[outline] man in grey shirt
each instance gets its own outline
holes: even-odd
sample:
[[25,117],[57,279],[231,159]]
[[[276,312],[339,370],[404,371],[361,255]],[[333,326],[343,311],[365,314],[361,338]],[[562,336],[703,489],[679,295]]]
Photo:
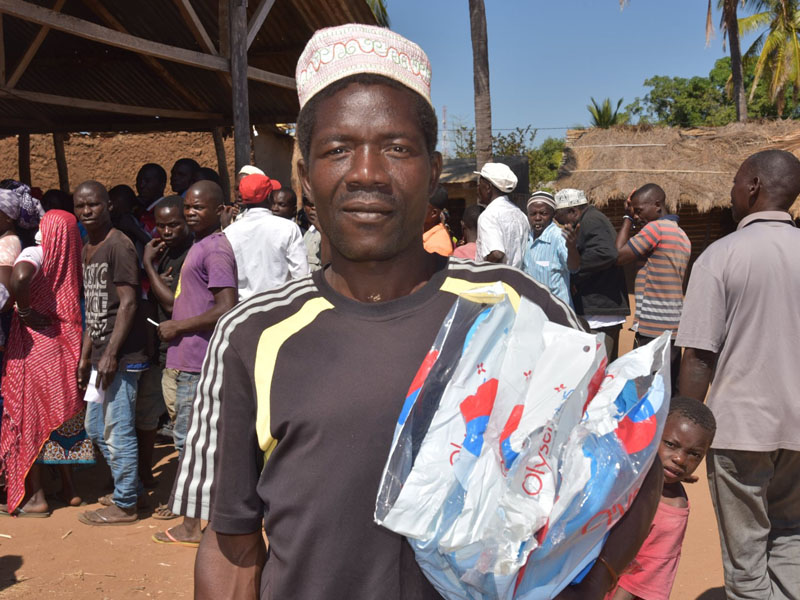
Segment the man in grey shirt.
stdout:
[[703,400],[711,382],[708,404],[717,420],[718,430],[707,459],[708,479],[719,526],[728,599],[800,599],[800,485],[796,485],[800,467],[800,370],[797,363],[797,344],[800,339],[800,269],[795,262],[800,255],[800,234],[787,210],[800,193],[800,161],[787,151],[767,150],[748,157],[736,174],[731,192],[733,217],[739,223],[737,231],[712,244],[698,259],[691,274],[676,344],[685,348],[679,380],[680,394]]

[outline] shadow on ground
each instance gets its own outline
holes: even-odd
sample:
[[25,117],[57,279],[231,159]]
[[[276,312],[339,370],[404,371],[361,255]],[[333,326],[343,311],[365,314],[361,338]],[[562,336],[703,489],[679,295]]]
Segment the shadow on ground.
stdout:
[[15,572],[22,566],[23,562],[22,556],[16,555],[5,555],[0,557],[0,591],[19,583]]
[[724,587],[715,587],[707,590],[698,596],[697,596],[696,600],[726,600],[726,596]]

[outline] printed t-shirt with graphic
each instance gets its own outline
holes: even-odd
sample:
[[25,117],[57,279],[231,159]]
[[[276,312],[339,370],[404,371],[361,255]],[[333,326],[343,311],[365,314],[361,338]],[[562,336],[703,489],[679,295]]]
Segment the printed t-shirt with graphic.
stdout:
[[92,342],[91,364],[96,367],[105,350],[115,325],[120,302],[116,287],[120,285],[127,285],[134,288],[137,301],[136,315],[130,331],[121,347],[118,359],[119,371],[142,371],[147,369],[149,365],[145,350],[146,343],[143,314],[138,303],[140,295],[140,283],[139,260],[133,244],[125,234],[116,229],[112,229],[106,238],[96,249],[91,259],[87,260],[88,246],[83,248],[83,276],[86,307],[85,313],[86,323]]
[[[194,414],[219,414],[218,426],[205,429],[193,420],[192,428],[199,433],[196,452],[206,452],[203,481],[190,481],[191,476],[179,475],[172,507],[180,512],[197,501],[196,490],[214,485],[210,527],[221,534],[244,534],[260,530],[263,520],[271,549],[261,577],[261,599],[280,598],[371,600],[434,599],[441,598],[423,575],[405,538],[373,523],[373,513],[382,470],[388,455],[396,422],[413,378],[458,293],[501,280],[511,296],[525,296],[540,306],[551,321],[578,328],[578,319],[567,306],[522,272],[500,265],[441,258],[436,274],[420,290],[408,296],[383,303],[362,303],[343,297],[329,287],[323,270],[242,303],[220,320],[210,344]],[[180,471],[198,463],[188,447]]]
[[[203,314],[214,306],[214,296],[211,290],[221,288],[237,288],[237,270],[233,250],[226,236],[220,231],[195,242],[185,257],[176,290],[172,316],[173,321],[183,320]],[[171,342],[167,352],[166,367],[178,370],[197,373],[201,371],[203,362],[212,330],[184,334]]]
[[655,338],[665,331],[671,331],[674,338],[677,332],[683,307],[683,282],[687,266],[691,255],[691,243],[687,235],[678,224],[676,215],[668,215],[660,219],[648,223],[638,234],[628,241],[628,245],[639,258],[646,259],[646,263],[637,273],[635,283],[635,295],[636,301],[635,320],[638,333],[643,336]]
[[[162,256],[156,266],[156,270],[159,275],[165,273],[171,268],[170,274],[172,278],[168,287],[174,296],[177,289],[180,275],[183,264],[189,251],[192,246],[192,238],[189,238],[186,245],[181,248],[167,248]],[[151,290],[148,295],[151,302],[155,304],[156,310],[157,320],[159,323],[172,319],[172,313],[165,310],[161,304],[156,299]],[[160,341],[159,346],[159,363],[162,367],[166,365],[166,355],[169,343],[164,341]]]

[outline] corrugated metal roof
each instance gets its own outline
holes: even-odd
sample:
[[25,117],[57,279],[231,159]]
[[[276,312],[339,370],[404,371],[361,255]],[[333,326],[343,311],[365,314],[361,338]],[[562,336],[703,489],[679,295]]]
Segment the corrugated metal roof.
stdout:
[[[33,102],[29,97],[13,97],[14,90],[0,91],[0,135],[24,132],[140,130],[178,129],[197,130],[232,124],[231,91],[223,76],[213,71],[157,58],[158,70],[139,54],[51,29],[14,89],[21,91],[155,109],[209,113],[219,116],[200,120],[156,115],[132,115],[102,110]],[[277,0],[248,51],[249,65],[277,74],[293,77],[296,62],[306,42],[316,29],[351,22],[375,23],[374,18],[365,0]],[[114,29],[102,13],[103,9],[131,35],[196,52],[206,52],[183,19],[174,0],[70,0],[64,6],[62,13]],[[254,123],[294,122],[299,111],[295,91],[249,80],[250,121]],[[10,76],[40,29],[39,25],[3,14],[6,66],[6,77]],[[191,4],[215,46],[219,50],[218,4],[228,0],[191,0]],[[25,0],[32,4],[52,9],[52,0]],[[251,0],[248,7],[249,17],[255,12],[259,2]],[[95,3],[101,6],[100,13],[92,10]]]

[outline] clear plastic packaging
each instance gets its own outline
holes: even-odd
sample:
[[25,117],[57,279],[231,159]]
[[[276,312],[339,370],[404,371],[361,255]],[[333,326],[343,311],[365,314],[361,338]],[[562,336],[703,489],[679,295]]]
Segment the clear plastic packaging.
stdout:
[[515,306],[498,283],[459,297],[444,322],[409,391],[398,422],[376,502],[375,522],[407,537],[426,576],[448,600],[508,599],[529,600],[552,598],[594,562],[609,531],[630,505],[655,455],[668,408],[669,372],[669,334],[607,366],[602,338],[549,322],[540,308],[522,297]]

